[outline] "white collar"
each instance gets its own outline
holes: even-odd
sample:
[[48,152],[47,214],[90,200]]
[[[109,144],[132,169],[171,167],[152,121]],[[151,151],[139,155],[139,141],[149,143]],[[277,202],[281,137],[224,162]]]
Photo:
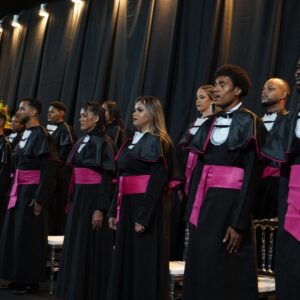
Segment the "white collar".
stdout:
[[225,113],[228,114],[229,114],[239,109],[242,104],[242,102],[239,102],[237,105],[227,112]]
[[132,149],[133,148],[135,144],[137,144],[142,137],[143,137],[146,132],[140,132],[136,131],[133,138],[131,144],[127,147],[130,149]]

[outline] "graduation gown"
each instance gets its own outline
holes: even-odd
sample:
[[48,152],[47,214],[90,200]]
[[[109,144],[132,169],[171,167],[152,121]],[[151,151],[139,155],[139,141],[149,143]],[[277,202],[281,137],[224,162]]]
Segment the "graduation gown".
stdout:
[[14,132],[9,134],[8,137],[9,142],[11,145],[12,150],[14,149],[19,142],[22,136],[23,132],[23,131],[19,132]]
[[296,133],[297,124],[299,124],[300,105],[298,105],[295,110],[290,111],[288,115],[268,144],[263,147],[262,152],[264,156],[277,162],[281,162],[278,211],[278,227],[275,259],[276,299],[281,300],[294,300],[299,299],[300,291],[300,242],[287,231],[284,227],[288,205],[287,201],[289,190],[289,180],[296,179],[299,183],[300,174],[295,174],[291,178],[291,167],[294,165],[300,165],[300,135],[298,129],[298,136]]
[[[176,167],[177,163],[174,159],[174,149],[164,149],[160,138],[149,133],[145,133],[132,149],[128,149],[131,139],[124,143],[117,156],[119,181],[122,176],[132,176],[149,175],[149,180],[144,193],[128,194],[123,195],[120,211],[111,275],[107,300],[164,300],[168,298],[169,267],[169,218],[170,204],[167,189],[171,179],[182,179],[182,175]],[[118,181],[113,205],[110,211],[110,216],[117,217],[117,201],[120,183]],[[145,226],[145,232],[139,234],[135,232],[135,222]]]
[[[280,164],[269,160],[266,164],[265,169],[266,171],[270,166],[275,172],[275,169],[279,171],[275,174],[267,176],[264,176],[265,172],[263,170],[263,176],[260,181],[258,188],[257,199],[255,202],[253,214],[254,219],[274,218],[278,217],[278,199],[279,195],[280,169]],[[268,142],[280,127],[286,117],[287,117],[288,113],[285,109],[276,114],[276,118],[272,121],[262,118],[263,121],[268,130],[269,134],[265,144],[269,143]]]
[[7,205],[7,199],[10,180],[11,164],[11,147],[8,141],[4,135],[0,135],[0,233],[1,235],[2,225],[4,220],[4,216],[6,211]]
[[[17,199],[14,207],[7,210],[3,226],[0,242],[0,278],[10,281],[20,283],[36,283],[46,280],[47,237],[46,226],[46,205],[53,190],[55,185],[54,179],[58,160],[54,147],[46,130],[42,126],[37,126],[25,130],[21,140],[14,150],[14,157],[16,169],[24,171],[40,171],[39,183],[20,185],[17,191]],[[43,208],[39,216],[35,216],[33,210],[33,206],[29,206],[34,198]]]
[[76,135],[72,127],[65,122],[62,122],[55,125],[47,125],[47,129],[53,140],[56,146],[59,156],[61,163],[57,171],[56,179],[56,187],[50,203],[49,202],[48,219],[49,217],[48,229],[49,235],[60,235],[64,234],[65,224],[66,220],[66,216],[65,209],[67,204],[69,187],[71,176],[72,171],[70,166],[66,164],[67,159],[73,146],[77,139]]
[[[244,176],[240,189],[217,187],[208,187],[195,225],[190,224],[190,237],[188,246],[183,288],[183,300],[198,299],[229,300],[257,300],[257,279],[255,259],[255,251],[252,236],[252,228],[250,212],[257,180],[261,170],[257,150],[263,139],[265,133],[262,122],[251,112],[241,107],[228,117],[232,118],[231,125],[227,126],[220,125],[222,142],[216,143],[212,138],[214,133],[216,120],[212,119],[204,123],[189,146],[192,151],[197,151],[199,155],[189,194],[186,217],[189,221],[193,210],[197,189],[205,166],[235,167],[243,170]],[[229,225],[243,235],[239,251],[235,254],[231,254],[226,250],[227,244],[222,242],[226,232]],[[222,129],[224,134],[226,138],[223,138]]]
[[[67,219],[64,243],[63,247],[57,286],[57,295],[64,299],[75,300],[96,299],[105,299],[106,294],[113,248],[113,235],[108,226],[107,212],[111,204],[111,198],[112,180],[115,169],[114,154],[114,148],[110,139],[102,135],[96,130],[90,132],[76,143],[69,158],[71,163],[74,168],[86,168],[102,175],[102,180],[100,184],[75,184],[70,200],[71,200],[70,208]],[[99,230],[92,230],[92,216],[95,210],[101,210],[104,214],[102,226]]]

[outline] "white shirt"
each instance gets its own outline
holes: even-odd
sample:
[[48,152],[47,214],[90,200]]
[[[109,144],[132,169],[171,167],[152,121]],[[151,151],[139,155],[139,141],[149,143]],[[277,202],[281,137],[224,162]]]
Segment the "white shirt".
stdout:
[[47,124],[47,130],[51,136],[57,129],[59,127],[56,125]]
[[[300,118],[298,118],[296,123],[295,132],[295,133],[298,139],[299,138],[300,140]],[[298,114],[298,117],[300,117],[300,111]]]
[[16,132],[12,133],[8,136],[8,138],[9,142],[12,143],[17,136],[19,134]]
[[262,118],[262,120],[267,130],[270,131],[272,128],[277,117],[277,113],[275,112],[271,114],[265,114]]
[[209,118],[205,117],[201,117],[197,118],[193,125],[194,126],[190,128],[189,131],[191,135],[195,135],[199,129],[199,127]]
[[[216,145],[220,145],[224,143],[227,140],[231,124],[232,120],[232,118],[228,118],[223,116],[219,116],[216,120],[215,125],[214,123],[215,126],[211,135],[210,139],[212,144]],[[242,104],[241,101],[240,103],[231,109],[230,111],[226,112],[226,114],[230,114],[239,109]],[[217,127],[219,126],[225,126],[223,127]]]
[[144,133],[136,131],[134,135],[133,139],[131,143],[128,147],[129,149],[133,149],[133,148],[135,145],[143,136],[146,132],[142,132]]
[[23,133],[22,137],[19,143],[19,147],[22,149],[24,148],[28,140],[30,135],[31,135],[31,131],[30,129],[26,129]]
[[86,135],[83,140],[81,144],[77,150],[77,154],[78,152],[79,154],[86,145],[90,139],[91,137],[88,135]]

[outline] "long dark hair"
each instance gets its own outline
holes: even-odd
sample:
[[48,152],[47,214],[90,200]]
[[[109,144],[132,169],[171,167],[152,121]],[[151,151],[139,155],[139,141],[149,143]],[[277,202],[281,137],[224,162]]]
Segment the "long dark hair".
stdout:
[[105,123],[105,112],[104,110],[98,102],[94,101],[87,101],[82,107],[82,108],[85,112],[89,111],[93,113],[94,115],[99,116],[99,119],[97,123],[96,128],[101,134],[104,134],[106,130]]
[[100,105],[106,105],[111,119],[111,123],[120,126],[123,130],[125,127],[121,114],[121,112],[118,106],[116,101],[112,100],[106,100]]

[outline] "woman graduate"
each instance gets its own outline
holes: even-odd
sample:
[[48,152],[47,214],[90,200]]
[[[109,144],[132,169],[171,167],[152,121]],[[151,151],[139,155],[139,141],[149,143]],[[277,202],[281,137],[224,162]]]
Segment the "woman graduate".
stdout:
[[196,165],[197,159],[197,153],[188,150],[188,145],[193,139],[203,123],[213,116],[220,109],[216,109],[214,102],[213,96],[214,86],[212,85],[203,85],[198,88],[196,95],[196,108],[199,113],[199,115],[195,121],[191,124],[179,143],[182,146],[183,150],[187,150],[188,156],[185,167],[185,193],[187,196],[189,189],[190,183],[194,169]]
[[171,185],[173,186],[180,182],[181,174],[175,174],[174,146],[166,130],[162,107],[159,99],[150,96],[136,98],[133,114],[133,124],[138,129],[133,138],[123,144],[117,156],[118,170],[118,176],[117,191],[112,208],[109,213],[111,217],[109,221],[110,227],[117,230],[115,249],[113,258],[112,269],[107,300],[164,300],[168,298],[168,289],[169,269],[168,265],[169,255],[169,229],[168,210],[169,202],[167,189]]
[[111,141],[104,133],[104,111],[97,102],[87,102],[82,108],[80,114],[80,124],[81,128],[86,134],[75,145],[69,156],[68,162],[72,164],[73,168],[73,192],[71,187],[71,197],[70,208],[67,220],[65,236],[57,288],[57,294],[64,299],[76,300],[77,299],[105,299],[107,287],[107,279],[109,274],[113,243],[113,237],[108,227],[107,218],[107,211],[110,206],[112,178],[115,170],[114,155],[114,147]]
[[106,122],[105,121],[106,131],[107,135],[112,139],[118,150],[120,147],[126,139],[127,136],[125,128],[124,123],[121,117],[121,113],[116,101],[111,100],[107,100],[102,103],[102,108],[104,109]]

